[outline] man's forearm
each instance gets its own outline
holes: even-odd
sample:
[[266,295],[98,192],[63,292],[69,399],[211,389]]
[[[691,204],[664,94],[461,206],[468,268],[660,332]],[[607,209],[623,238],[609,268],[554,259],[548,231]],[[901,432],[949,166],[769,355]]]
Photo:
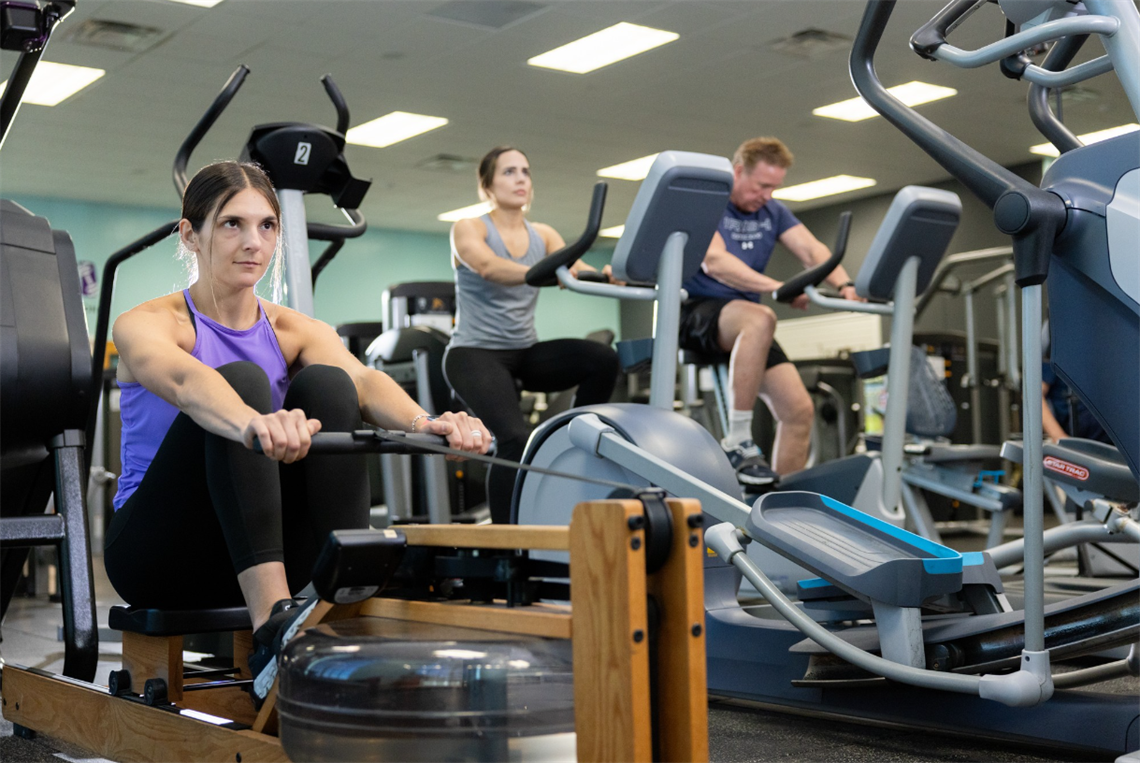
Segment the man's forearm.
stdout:
[[754,270],[732,255],[706,261],[706,271],[709,276],[733,288],[748,292],[767,294],[779,287],[780,282]]

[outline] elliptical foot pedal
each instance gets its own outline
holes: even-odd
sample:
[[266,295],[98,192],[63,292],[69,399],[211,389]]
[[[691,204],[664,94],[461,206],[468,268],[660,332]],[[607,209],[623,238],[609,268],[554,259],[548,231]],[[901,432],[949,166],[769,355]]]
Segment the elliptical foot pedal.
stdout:
[[963,557],[958,552],[909,532],[825,496],[806,491],[764,494],[754,505],[746,525],[747,534],[775,551],[824,578],[833,585],[858,598],[899,607],[918,607],[928,598],[958,591],[962,584]]

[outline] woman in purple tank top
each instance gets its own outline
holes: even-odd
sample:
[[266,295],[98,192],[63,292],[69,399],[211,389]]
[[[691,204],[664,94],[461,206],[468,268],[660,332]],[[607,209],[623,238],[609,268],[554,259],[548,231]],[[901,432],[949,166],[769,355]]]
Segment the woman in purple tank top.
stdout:
[[[112,332],[120,355],[117,377],[122,388],[123,472],[105,547],[105,564],[114,589],[132,606],[183,609],[247,605],[255,632],[255,652],[250,659],[256,704],[263,699],[275,675],[276,657],[289,624],[308,611],[293,595],[307,584],[316,556],[331,530],[367,527],[369,496],[364,456],[307,456],[313,433],[359,429],[363,420],[387,429],[444,434],[453,448],[485,454],[491,436],[479,420],[462,413],[431,417],[385,374],[360,364],[329,325],[257,297],[255,287],[279,256],[279,204],[267,175],[256,165],[222,161],[202,169],[185,189],[179,243],[192,258],[198,276],[188,289],[141,304],[117,318]],[[251,449],[259,442],[264,456]]]

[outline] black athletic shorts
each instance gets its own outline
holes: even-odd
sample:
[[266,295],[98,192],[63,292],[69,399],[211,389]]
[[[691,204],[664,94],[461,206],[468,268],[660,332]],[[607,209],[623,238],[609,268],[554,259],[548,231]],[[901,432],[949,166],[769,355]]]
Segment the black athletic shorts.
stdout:
[[[679,346],[683,349],[704,354],[715,355],[725,355],[718,342],[718,323],[720,312],[731,300],[715,298],[694,298],[686,301],[681,305]],[[774,338],[767,359],[766,369],[790,361]]]

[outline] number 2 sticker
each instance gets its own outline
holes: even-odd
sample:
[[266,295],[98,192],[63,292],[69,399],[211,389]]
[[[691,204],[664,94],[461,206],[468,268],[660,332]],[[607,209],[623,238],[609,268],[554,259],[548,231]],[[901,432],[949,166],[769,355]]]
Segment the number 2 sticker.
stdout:
[[311,151],[311,143],[305,142],[298,142],[295,155],[294,162],[295,164],[304,165],[308,164]]

